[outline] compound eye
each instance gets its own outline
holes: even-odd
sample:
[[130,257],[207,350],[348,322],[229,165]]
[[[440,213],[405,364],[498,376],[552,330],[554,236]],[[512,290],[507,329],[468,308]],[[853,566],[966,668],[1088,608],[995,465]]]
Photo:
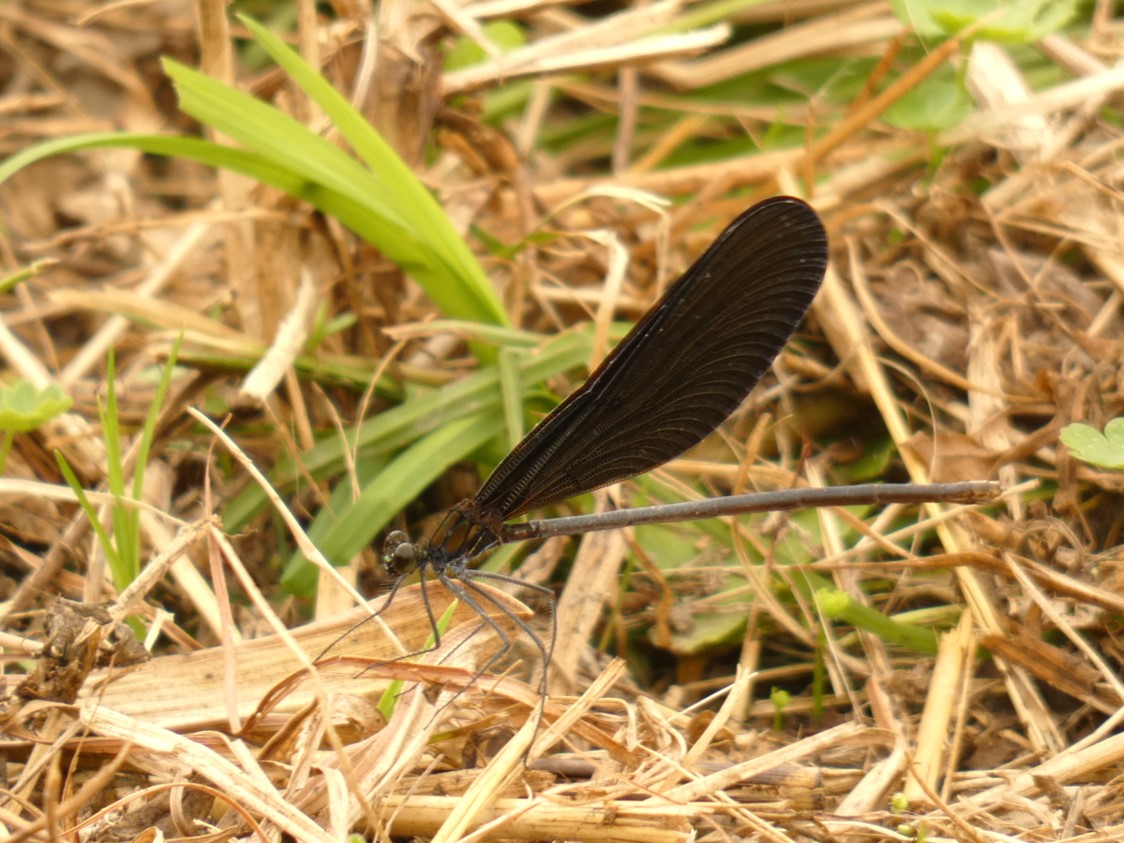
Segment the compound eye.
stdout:
[[391,573],[401,575],[409,573],[414,569],[417,559],[417,550],[414,544],[410,542],[407,534],[401,531],[392,531],[387,537],[384,546],[383,562]]
[[394,530],[387,534],[384,544],[384,556],[393,556],[401,545],[405,544],[409,544],[409,538],[406,533],[400,530]]

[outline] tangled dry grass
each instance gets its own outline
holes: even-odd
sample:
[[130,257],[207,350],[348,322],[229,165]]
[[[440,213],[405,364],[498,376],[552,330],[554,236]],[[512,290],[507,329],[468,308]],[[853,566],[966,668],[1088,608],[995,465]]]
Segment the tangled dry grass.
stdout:
[[[323,574],[314,606],[278,591],[279,559],[289,545],[316,557],[301,528],[331,500],[329,486],[314,478],[233,536],[222,531],[229,501],[279,463],[394,401],[365,391],[387,368],[405,385],[455,383],[468,365],[464,342],[405,275],[331,219],[278,192],[198,164],[121,149],[46,159],[0,185],[5,271],[43,262],[0,300],[4,378],[62,385],[75,405],[40,430],[17,436],[0,482],[5,685],[1,819],[8,839],[342,839],[350,830],[381,839],[830,840],[1110,841],[1124,838],[1121,474],[1078,463],[1057,440],[1073,420],[1100,426],[1124,412],[1120,155],[1121,26],[1099,2],[1083,28],[1018,48],[952,39],[905,60],[912,38],[886,4],[821,1],[755,5],[741,14],[737,40],[720,24],[669,27],[688,13],[676,3],[616,7],[608,18],[549,3],[385,3],[377,12],[340,2],[330,23],[297,2],[294,42],[415,168],[486,265],[514,325],[546,336],[595,316],[594,360],[605,352],[612,317],[632,319],[751,196],[803,191],[826,220],[833,265],[796,350],[783,354],[776,378],[728,428],[738,456],[693,453],[663,474],[720,490],[826,483],[864,456],[885,479],[1000,479],[1011,491],[996,508],[833,512],[763,523],[764,537],[725,527],[726,563],[714,561],[714,535],[689,539],[708,561],[683,580],[640,555],[632,591],[618,585],[633,539],[615,533],[584,538],[558,599],[553,693],[544,701],[516,674],[478,677],[475,668],[496,647],[462,605],[439,649],[415,663],[385,660],[421,648],[430,632],[416,587],[403,589],[376,625],[347,636],[363,616],[348,588]],[[222,4],[11,1],[0,7],[0,159],[39,143],[97,130],[198,132],[179,111],[157,58],[168,55],[266,99],[332,138],[322,118],[277,70],[240,49]],[[99,507],[111,467],[97,411],[112,348],[126,465],[154,395],[153,372],[182,330],[179,370],[158,422],[139,517],[144,572],[126,592],[114,588],[94,534],[52,456],[58,448]],[[940,132],[907,131],[884,119],[888,108],[949,67],[965,75],[975,109]],[[823,575],[858,607],[942,631],[934,654],[921,656],[871,631],[828,619],[800,581]],[[501,4],[521,20],[527,40],[519,51],[444,71],[441,52],[455,36],[474,41]],[[532,84],[525,106],[498,127],[478,116],[483,99],[522,78]],[[739,641],[687,648],[684,631],[737,614]],[[554,583],[563,546],[552,542],[524,562],[523,575]],[[312,367],[297,359],[317,314],[349,320],[322,338]],[[766,106],[737,87],[754,72],[790,95]],[[734,567],[754,600],[706,603]],[[817,550],[789,568],[776,551],[794,532]],[[870,69],[846,104],[826,91],[858,65]],[[268,360],[259,402],[249,401],[245,371]],[[775,122],[805,136],[804,143],[765,144]],[[637,641],[644,655],[607,660],[589,646],[598,637],[624,656]],[[377,702],[389,682],[404,682],[388,720]],[[791,690],[782,712],[767,697],[771,686]],[[434,510],[463,495],[431,491]],[[793,68],[820,61],[820,83]]]

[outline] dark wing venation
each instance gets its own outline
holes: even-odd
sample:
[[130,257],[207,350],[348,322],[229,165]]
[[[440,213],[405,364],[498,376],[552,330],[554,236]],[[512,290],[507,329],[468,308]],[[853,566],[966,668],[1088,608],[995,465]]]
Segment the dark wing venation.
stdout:
[[614,349],[587,381],[528,433],[491,475],[474,499],[479,510],[503,520],[651,470],[697,444],[735,410],[771,364],[796,327],[818,290],[827,262],[827,238],[817,214],[801,200],[779,196],[756,205],[739,216]]

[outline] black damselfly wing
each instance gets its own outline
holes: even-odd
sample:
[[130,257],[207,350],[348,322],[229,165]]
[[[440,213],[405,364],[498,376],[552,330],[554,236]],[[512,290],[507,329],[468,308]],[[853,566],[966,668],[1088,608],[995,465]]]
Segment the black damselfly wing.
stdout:
[[816,295],[827,264],[827,237],[816,211],[797,198],[777,197],[759,203],[740,215],[620,342],[584,384],[534,427],[499,465],[474,497],[457,508],[489,526],[519,515],[649,471],[684,452],[707,436],[739,406],[788,340]]

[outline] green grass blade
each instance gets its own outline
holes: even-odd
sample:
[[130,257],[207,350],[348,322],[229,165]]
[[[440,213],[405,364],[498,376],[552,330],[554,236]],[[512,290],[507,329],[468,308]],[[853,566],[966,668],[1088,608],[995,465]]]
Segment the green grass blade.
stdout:
[[[483,312],[463,316],[482,322],[506,325],[507,318],[478,262],[451,224],[437,201],[389,145],[355,108],[297,53],[270,31],[245,15],[239,15],[240,20],[252,31],[256,40],[286,72],[321,108],[381,184],[381,193],[370,197],[372,202],[379,200],[380,207],[389,205],[408,220],[406,227],[425,240],[426,245],[437,253],[442,264],[465,289],[473,302],[483,308]],[[450,315],[458,312],[443,307]]]
[[156,393],[148,411],[141,437],[134,471],[133,488],[133,497],[138,500],[142,499],[144,475],[155,434],[156,425],[167,394],[175,367],[183,337],[182,331],[174,341],[157,386]]
[[[116,578],[116,571],[121,568],[120,558],[107,532],[101,522],[95,509],[91,503],[77,477],[60,451],[56,450],[55,456],[61,472],[68,485],[74,493],[79,504],[87,518],[98,539],[99,543]],[[119,589],[128,584],[123,585],[115,582]]]
[[99,411],[106,449],[107,471],[107,487],[117,500],[112,506],[111,517],[114,529],[112,538],[115,549],[116,564],[111,566],[115,584],[119,589],[123,589],[135,579],[139,572],[139,514],[119,502],[126,494],[121,447],[121,436],[116,388],[115,353],[110,348],[107,359],[106,400],[103,406],[99,401]]
[[[406,217],[399,212],[408,208],[386,183],[347,154],[270,105],[166,59],[165,68],[176,85],[184,112],[244,143],[249,151],[197,139],[171,136],[99,133],[55,140],[22,151],[0,164],[0,183],[31,163],[55,155],[93,148],[134,148],[153,154],[185,157],[206,164],[238,172],[303,199],[346,225],[414,277],[430,297],[449,317],[493,324],[506,324],[506,318],[481,269],[432,198],[428,213]],[[415,191],[426,191],[414,178]],[[394,159],[398,168],[405,168],[401,161]]]
[[[403,446],[434,430],[437,426],[452,423],[470,413],[494,410],[500,403],[499,376],[496,367],[489,367],[474,374],[423,394],[363,422],[357,436],[350,430],[346,435],[346,443],[356,443],[360,449],[383,453]],[[581,365],[587,360],[590,346],[590,333],[586,331],[563,335],[551,341],[539,353],[526,356],[520,363],[520,377],[525,388],[536,387],[548,378]],[[303,471],[320,480],[343,472],[346,463],[343,453],[344,443],[334,435],[300,456]],[[266,505],[265,493],[253,486],[232,501],[224,513],[224,523],[232,532],[240,529]],[[283,461],[274,473],[273,480],[279,491],[286,492],[303,476],[289,462]],[[446,467],[456,460],[448,457],[441,465]]]
[[853,600],[848,594],[833,587],[819,589],[815,597],[825,617],[847,623],[858,629],[863,629],[875,635],[888,644],[895,645],[928,655],[935,655],[937,650],[937,634],[931,629],[914,626],[888,617],[877,610]]
[[505,424],[508,436],[508,447],[514,447],[523,437],[523,406],[524,392],[522,388],[519,367],[519,357],[521,352],[515,349],[506,348],[501,350],[497,361]]
[[[109,133],[95,133],[47,142],[20,152],[0,164],[0,184],[16,172],[38,161],[55,155],[99,148],[132,148],[151,154],[182,157],[207,165],[237,172],[304,200],[326,213],[344,221],[359,235],[370,242],[385,237],[395,242],[392,231],[389,235],[362,203],[310,181],[286,166],[272,162],[254,153],[200,139],[174,136]],[[423,259],[419,254],[408,250],[403,236],[395,253],[386,252],[393,259],[401,258],[400,265],[408,272]]]
[[[498,410],[477,412],[446,424],[419,440],[393,459],[373,481],[366,484],[359,497],[341,512],[321,510],[308,531],[309,537],[328,559],[337,564],[345,563],[366,547],[383,527],[437,478],[449,464],[466,458],[494,436],[502,420]],[[300,594],[312,593],[317,571],[299,555],[289,565],[282,579],[283,587]]]
[[[391,681],[380,697],[377,707],[388,721],[392,715],[397,702],[397,698],[405,684],[404,680],[396,679]],[[437,633],[443,635],[447,632],[459,602],[454,599],[436,621]],[[422,650],[422,654],[434,648],[437,644],[437,638],[432,632],[427,638]],[[412,657],[410,661],[416,661]]]
[[[378,156],[380,171],[371,171],[334,144],[308,130],[303,124],[264,102],[166,58],[165,71],[174,82],[183,112],[231,137],[274,165],[287,167],[310,183],[346,199],[362,209],[362,216],[339,216],[340,221],[354,230],[373,229],[372,222],[378,223],[379,234],[369,242],[409,272],[448,316],[489,323],[506,324],[506,317],[482,270],[428,191],[383,142]],[[316,76],[321,87],[331,87],[289,50],[287,62],[303,68],[302,82]],[[389,171],[398,174],[389,180],[383,174]]]

